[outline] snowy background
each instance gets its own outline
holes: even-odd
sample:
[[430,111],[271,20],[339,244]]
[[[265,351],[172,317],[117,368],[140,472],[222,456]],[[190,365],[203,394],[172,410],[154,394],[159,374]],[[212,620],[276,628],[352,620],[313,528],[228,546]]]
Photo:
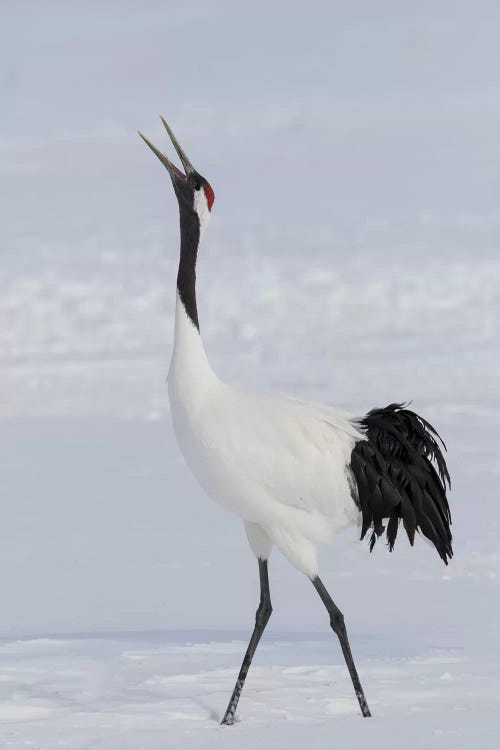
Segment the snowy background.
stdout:
[[[1,216],[0,311],[0,747],[120,750],[328,747],[438,748],[495,750],[500,746],[500,537],[498,434],[500,403],[500,46],[500,9],[497,2],[223,2],[20,2],[2,3],[0,159]],[[202,331],[213,366],[223,379],[320,398],[358,413],[403,399],[438,426],[449,447],[456,556],[448,569],[421,539],[411,550],[402,535],[392,556],[380,542],[371,557],[352,529],[321,552],[321,576],[345,613],[362,681],[375,718],[363,722],[325,612],[311,585],[275,553],[270,564],[274,612],[239,707],[241,721],[231,729],[218,727],[251,629],[258,596],[257,571],[240,523],[206,500],[188,473],[173,441],[165,383],[171,349],[178,234],[177,206],[168,177],[135,133],[138,128],[166,148],[158,113],[166,116],[194,163],[215,187],[216,204],[199,263],[199,306]]]

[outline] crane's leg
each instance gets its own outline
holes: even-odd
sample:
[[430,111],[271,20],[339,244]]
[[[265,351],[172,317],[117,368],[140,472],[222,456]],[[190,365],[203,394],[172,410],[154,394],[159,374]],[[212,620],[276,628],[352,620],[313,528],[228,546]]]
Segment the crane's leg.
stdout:
[[339,640],[347,667],[348,667],[355,693],[359,703],[363,717],[370,717],[371,715],[359,678],[352,655],[349,643],[343,615],[330,596],[318,575],[312,582],[319,594],[330,616],[330,625],[337,636]]
[[235,713],[245,681],[248,672],[257,647],[272,612],[269,585],[267,560],[258,559],[259,566],[260,584],[260,602],[256,614],[254,630],[244,657],[240,671],[230,700],[223,719],[222,724],[232,725],[235,720]]

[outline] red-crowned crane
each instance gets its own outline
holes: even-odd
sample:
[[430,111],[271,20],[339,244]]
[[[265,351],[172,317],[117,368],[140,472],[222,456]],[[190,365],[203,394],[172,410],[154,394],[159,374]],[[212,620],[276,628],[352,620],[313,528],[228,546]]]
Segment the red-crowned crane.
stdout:
[[178,265],[174,347],[167,380],[174,429],[181,450],[194,476],[211,498],[243,518],[249,543],[258,561],[261,594],[254,629],[222,723],[233,724],[240,695],[256,648],[272,612],[268,576],[268,558],[275,545],[299,571],[309,577],[328,611],[331,627],[337,635],[363,716],[371,716],[351,652],[343,616],[318,575],[317,546],[330,541],[337,532],[360,523],[362,539],[371,529],[370,550],[385,530],[390,551],[394,546],[401,520],[411,545],[417,530],[431,541],[445,564],[452,555],[451,517],[445,490],[450,478],[435,429],[424,419],[400,403],[373,410],[361,418],[330,406],[283,395],[248,392],[222,382],[211,368],[201,339],[196,297],[196,265],[200,244],[214,204],[214,192],[208,181],[196,171],[165,120],[161,118],[184,169],[184,173],[141,134],[139,134],[168,170],[180,208],[180,260]]

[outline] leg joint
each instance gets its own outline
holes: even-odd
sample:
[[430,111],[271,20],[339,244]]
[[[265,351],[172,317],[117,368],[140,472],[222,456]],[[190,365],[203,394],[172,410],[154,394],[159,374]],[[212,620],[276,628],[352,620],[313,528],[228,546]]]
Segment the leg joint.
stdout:
[[257,625],[264,626],[266,625],[270,617],[273,610],[270,601],[261,602],[256,612],[255,620]]
[[339,610],[335,611],[337,612],[331,613],[330,618],[330,624],[332,628],[336,633],[345,631],[345,622],[343,613]]

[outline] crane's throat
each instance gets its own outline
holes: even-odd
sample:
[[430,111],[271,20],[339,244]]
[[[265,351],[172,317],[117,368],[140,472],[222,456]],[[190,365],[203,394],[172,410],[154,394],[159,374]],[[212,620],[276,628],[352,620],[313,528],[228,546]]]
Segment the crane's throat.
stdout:
[[196,266],[200,236],[200,223],[198,217],[194,210],[180,212],[180,233],[181,237],[180,254],[177,281],[177,288],[179,297],[192,324],[199,330],[199,324],[196,297]]

